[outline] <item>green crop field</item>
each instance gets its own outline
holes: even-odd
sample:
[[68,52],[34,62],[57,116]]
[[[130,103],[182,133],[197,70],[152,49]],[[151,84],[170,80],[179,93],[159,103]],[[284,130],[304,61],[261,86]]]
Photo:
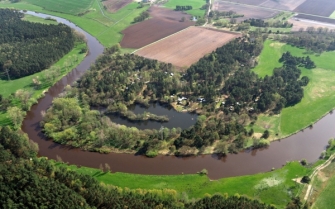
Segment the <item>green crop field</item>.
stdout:
[[205,14],[206,10],[202,10],[201,7],[206,4],[206,1],[204,0],[182,0],[184,1],[176,0],[168,0],[168,2],[164,4],[164,6],[171,9],[175,9],[177,5],[182,6],[192,6],[192,8],[194,9],[185,11],[187,13],[194,16],[199,16],[203,17]]
[[26,0],[28,3],[39,6],[47,10],[64,13],[77,15],[78,14],[86,12],[89,8],[94,0],[45,0]]
[[[282,65],[278,61],[283,52],[290,51],[293,56],[305,56],[309,55],[311,59],[315,62],[317,68],[313,69],[302,69],[302,76],[305,75],[309,77],[310,81],[304,90],[304,97],[300,103],[294,106],[283,109],[280,115],[274,116],[264,116],[259,118],[263,119],[257,121],[254,127],[255,130],[263,130],[268,129],[273,133],[278,133],[277,139],[278,138],[292,134],[312,124],[335,107],[334,101],[335,95],[333,92],[335,88],[335,65],[333,65],[331,61],[335,56],[335,52],[325,52],[320,55],[310,54],[306,54],[305,50],[281,43],[268,40],[265,42],[264,49],[259,58],[259,65],[252,70],[263,78],[266,75],[271,75],[274,68],[281,66]],[[278,122],[280,126],[278,129]]]
[[[122,173],[111,173],[103,172],[97,169],[84,167],[78,168],[74,166],[67,167],[78,172],[89,175],[106,184],[110,184],[124,188],[126,187],[130,189],[171,189],[176,190],[179,196],[185,196],[189,199],[202,197],[206,194],[212,195],[217,193],[233,195],[237,193],[241,195],[247,195],[248,197],[258,199],[266,203],[273,204],[282,208],[289,202],[291,198],[301,191],[302,185],[295,183],[292,179],[298,176],[300,177],[310,172],[310,170],[302,166],[297,162],[290,162],[282,168],[271,172],[261,173],[253,175],[227,178],[223,178],[218,180],[210,180],[207,176],[195,174],[193,175],[142,175]],[[59,166],[65,166],[65,164],[56,163]]]

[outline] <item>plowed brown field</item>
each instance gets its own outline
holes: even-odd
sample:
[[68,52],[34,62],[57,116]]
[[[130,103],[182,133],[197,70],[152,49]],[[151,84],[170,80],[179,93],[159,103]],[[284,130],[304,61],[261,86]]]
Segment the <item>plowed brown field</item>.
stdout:
[[321,16],[328,17],[334,12],[335,8],[335,1],[333,0],[307,0],[297,8],[296,7],[295,12],[302,13],[317,15]]
[[145,57],[151,59],[155,59],[162,62],[170,63],[178,67],[187,67],[196,62],[202,57],[207,54],[213,51],[217,48],[222,46],[231,40],[235,38],[240,36],[239,34],[197,27],[189,27],[189,28],[143,48],[136,52],[137,55]]
[[[175,11],[154,6],[149,9],[149,11],[151,18],[142,22],[133,25],[129,27],[122,32],[124,36],[121,42],[121,46],[125,48],[140,48],[177,32],[190,26],[196,24],[190,20],[191,16],[178,11]],[[184,17],[186,21],[181,22],[182,17]]]
[[115,12],[128,4],[132,2],[132,0],[104,0],[106,1],[102,1],[103,5],[106,7],[109,12]]
[[238,14],[242,14],[245,16],[241,18],[236,18],[241,21],[250,18],[261,19],[265,19],[273,17],[280,12],[258,7],[253,7],[246,5],[233,4],[229,2],[218,0],[220,1],[215,1],[213,4],[213,10],[224,11],[228,11],[232,10]]

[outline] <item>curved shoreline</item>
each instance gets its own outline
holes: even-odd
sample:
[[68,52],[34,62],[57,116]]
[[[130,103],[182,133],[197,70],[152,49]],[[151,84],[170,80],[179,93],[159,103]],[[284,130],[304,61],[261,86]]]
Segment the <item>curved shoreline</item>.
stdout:
[[[78,67],[65,76],[53,86],[49,90],[44,97],[38,100],[38,104],[34,105],[28,113],[23,123],[22,130],[28,134],[30,138],[39,144],[40,150],[39,155],[54,159],[59,156],[66,162],[79,165],[98,168],[100,163],[109,163],[113,171],[142,174],[151,174],[162,175],[188,173],[195,173],[204,168],[208,170],[210,179],[217,179],[223,177],[245,175],[268,171],[273,167],[278,168],[285,164],[286,161],[305,159],[310,162],[316,161],[319,155],[326,145],[329,138],[335,135],[335,129],[331,125],[335,120],[335,116],[327,113],[319,120],[315,122],[312,130],[305,129],[298,131],[282,140],[281,139],[271,142],[271,147],[253,150],[249,149],[243,151],[238,154],[229,154],[223,157],[213,154],[194,156],[185,158],[173,156],[166,156],[160,155],[153,159],[129,154],[120,154],[112,153],[104,155],[99,154],[61,145],[48,140],[43,136],[39,122],[42,117],[40,113],[50,107],[53,98],[58,96],[66,85],[72,83],[80,77],[103,51],[103,46],[99,43],[97,39],[81,29],[71,22],[67,21],[69,26],[83,32],[88,38],[89,53]],[[65,19],[50,15],[39,13],[37,14],[33,13],[34,16],[56,17],[55,19],[65,21]]]

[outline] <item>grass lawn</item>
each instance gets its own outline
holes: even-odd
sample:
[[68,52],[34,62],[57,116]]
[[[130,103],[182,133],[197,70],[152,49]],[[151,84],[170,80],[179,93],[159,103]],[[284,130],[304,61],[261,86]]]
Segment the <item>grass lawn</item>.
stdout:
[[[313,69],[302,69],[302,76],[306,75],[310,78],[310,82],[304,90],[304,97],[300,103],[292,107],[284,108],[279,116],[261,116],[254,126],[254,130],[264,131],[264,124],[270,127],[269,131],[273,133],[280,131],[278,138],[292,134],[312,124],[335,107],[334,101],[335,95],[333,92],[335,88],[335,81],[333,78],[335,75],[335,66],[331,61],[335,56],[335,52],[325,52],[320,55],[311,54],[307,54],[304,49],[301,49],[277,42],[268,40],[265,42],[264,49],[259,58],[259,65],[252,70],[263,78],[266,75],[272,75],[273,69],[282,65],[278,61],[283,52],[290,51],[293,56],[305,56],[309,55],[311,59],[315,62],[317,68]],[[281,123],[278,129],[277,123]]]
[[[291,179],[305,175],[311,170],[302,166],[297,162],[291,162],[282,168],[271,172],[256,174],[255,175],[226,178],[212,181],[206,176],[202,176],[197,174],[191,175],[163,175],[159,176],[151,175],[143,175],[120,173],[104,173],[97,169],[84,167],[78,168],[75,166],[69,166],[68,168],[77,172],[89,175],[106,184],[110,184],[124,188],[135,189],[139,188],[148,190],[153,189],[172,189],[177,191],[178,195],[187,195],[189,199],[204,197],[205,193],[213,195],[213,194],[217,193],[233,195],[237,193],[249,196],[249,197],[257,199],[269,204],[273,204],[280,207],[284,207],[290,200],[291,196],[295,196],[301,189],[302,185],[298,185]],[[56,163],[59,166],[67,166],[64,164]]]
[[28,3],[39,6],[46,9],[47,10],[64,13],[72,14],[76,14],[83,13],[88,10],[93,1],[97,1],[95,0],[70,0],[72,1],[66,0],[26,0]]
[[[69,20],[77,25],[89,33],[94,36],[106,47],[112,46],[120,42],[123,36],[120,32],[132,24],[134,18],[138,16],[142,12],[148,9],[148,5],[142,8],[138,8],[138,3],[134,2],[129,4],[121,9],[115,13],[109,13],[104,11],[105,17],[101,12],[98,1],[93,1],[89,9],[90,12],[82,16],[78,16],[70,14],[56,12],[45,9],[39,6],[34,5],[29,3],[29,0],[28,0],[17,3],[11,3],[8,1],[0,2],[0,8],[13,8],[17,9],[34,11],[48,14],[61,17]],[[57,0],[58,3],[61,0]]]
[[187,13],[194,16],[199,16],[203,17],[205,14],[206,10],[201,10],[200,8],[207,3],[206,2],[205,0],[182,0],[184,1],[176,0],[168,0],[168,2],[163,5],[166,7],[174,10],[175,9],[177,5],[182,6],[192,6],[192,8],[194,9],[185,11]]
[[55,24],[55,25],[59,23],[57,21],[49,20],[37,17],[31,15],[27,15],[27,14],[21,19],[27,21],[32,22],[46,24]]
[[[86,43],[77,43],[74,49],[73,49],[56,63],[52,66],[59,66],[61,69],[61,75],[52,82],[42,83],[41,87],[37,90],[33,87],[32,83],[32,79],[37,76],[43,77],[44,71],[28,76],[22,78],[9,81],[0,79],[0,92],[4,97],[8,97],[10,94],[14,93],[19,89],[24,89],[34,93],[32,97],[36,99],[40,98],[43,94],[42,92],[50,87],[61,78],[69,72],[83,60],[86,54],[81,54],[80,52],[82,48],[86,47]],[[10,121],[7,117],[7,114],[3,112],[0,112],[0,126],[10,125]],[[66,68],[63,67],[65,62],[71,58],[74,54],[78,57],[78,61],[73,63],[70,67]]]

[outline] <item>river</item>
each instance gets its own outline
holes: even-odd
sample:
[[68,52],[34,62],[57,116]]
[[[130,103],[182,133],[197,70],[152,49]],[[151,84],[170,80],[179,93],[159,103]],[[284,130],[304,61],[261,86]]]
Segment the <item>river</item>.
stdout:
[[57,144],[50,140],[46,140],[42,133],[39,123],[42,119],[41,112],[50,107],[53,99],[59,95],[67,84],[71,84],[83,74],[100,54],[102,54],[104,48],[95,38],[78,27],[74,24],[64,19],[39,13],[27,12],[28,14],[40,17],[51,17],[85,34],[88,40],[89,54],[80,65],[49,89],[45,96],[38,101],[38,103],[31,108],[23,122],[22,130],[28,134],[29,138],[38,143],[39,147],[39,155],[48,157],[50,159],[56,159],[57,156],[61,157],[63,161],[72,164],[98,168],[100,164],[108,163],[113,172],[123,172],[143,174],[154,174],[158,175],[179,174],[193,174],[205,168],[209,171],[209,178],[214,179],[251,174],[268,171],[272,168],[279,168],[288,161],[305,159],[309,162],[313,162],[317,160],[321,153],[325,148],[329,139],[335,136],[335,114],[329,114],[316,123],[312,129],[308,128],[300,132],[285,139],[278,141],[272,142],[268,148],[242,151],[238,154],[230,154],[225,157],[220,157],[216,155],[205,155],[189,157],[161,156],[154,158],[147,158],[143,156],[137,156],[130,154],[119,154],[115,153],[105,154],[90,152]]

